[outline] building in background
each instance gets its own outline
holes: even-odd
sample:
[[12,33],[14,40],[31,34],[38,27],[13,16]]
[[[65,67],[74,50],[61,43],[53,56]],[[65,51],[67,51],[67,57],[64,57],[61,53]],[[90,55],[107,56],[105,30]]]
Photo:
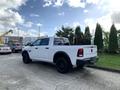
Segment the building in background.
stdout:
[[22,45],[23,37],[13,36],[4,36],[4,43],[10,45],[8,44],[18,43]]

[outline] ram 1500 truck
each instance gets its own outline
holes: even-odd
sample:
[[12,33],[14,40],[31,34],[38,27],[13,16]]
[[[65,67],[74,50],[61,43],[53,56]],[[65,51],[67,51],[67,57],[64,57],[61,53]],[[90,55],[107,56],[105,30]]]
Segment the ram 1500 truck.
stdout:
[[56,69],[61,73],[65,73],[70,72],[68,71],[74,67],[81,67],[81,68],[89,64],[94,64],[97,60],[97,49],[96,45],[70,45],[68,40],[67,38],[59,37],[48,37],[46,38],[42,38],[38,39],[35,41],[29,46],[24,47],[22,51],[23,62],[26,64],[30,63],[35,60],[44,61],[44,62],[48,62],[52,63],[56,65]]

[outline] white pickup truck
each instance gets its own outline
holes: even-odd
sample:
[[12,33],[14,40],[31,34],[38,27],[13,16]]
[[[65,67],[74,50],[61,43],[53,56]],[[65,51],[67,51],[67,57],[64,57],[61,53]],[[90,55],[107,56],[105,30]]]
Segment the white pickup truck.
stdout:
[[81,67],[81,68],[88,64],[94,64],[97,60],[97,47],[94,45],[69,45],[69,42],[67,38],[59,37],[49,37],[45,38],[41,38],[35,41],[29,46],[24,47],[22,51],[23,62],[26,64],[30,63],[35,60],[37,60],[47,62],[54,63],[56,65],[56,69],[61,73],[67,73],[71,68],[76,67]]

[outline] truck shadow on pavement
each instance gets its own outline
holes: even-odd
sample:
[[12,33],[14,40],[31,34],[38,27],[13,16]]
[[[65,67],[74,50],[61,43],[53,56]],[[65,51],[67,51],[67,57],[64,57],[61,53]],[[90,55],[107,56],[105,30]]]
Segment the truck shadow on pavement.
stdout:
[[[52,70],[57,71],[56,68],[55,64],[47,62],[39,61],[34,61],[30,64],[35,65],[37,65],[39,68],[41,64],[44,68],[48,68]],[[85,68],[87,67],[85,67],[81,69],[76,67],[72,69],[69,73],[74,73],[79,72],[83,73],[84,72],[90,73],[90,71]]]

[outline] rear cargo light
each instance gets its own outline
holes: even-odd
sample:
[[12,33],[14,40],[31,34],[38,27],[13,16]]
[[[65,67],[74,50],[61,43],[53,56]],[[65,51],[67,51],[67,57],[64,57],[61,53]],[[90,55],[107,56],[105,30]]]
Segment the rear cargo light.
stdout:
[[81,49],[78,49],[77,57],[83,57],[84,50],[82,49],[84,48],[79,48]]

